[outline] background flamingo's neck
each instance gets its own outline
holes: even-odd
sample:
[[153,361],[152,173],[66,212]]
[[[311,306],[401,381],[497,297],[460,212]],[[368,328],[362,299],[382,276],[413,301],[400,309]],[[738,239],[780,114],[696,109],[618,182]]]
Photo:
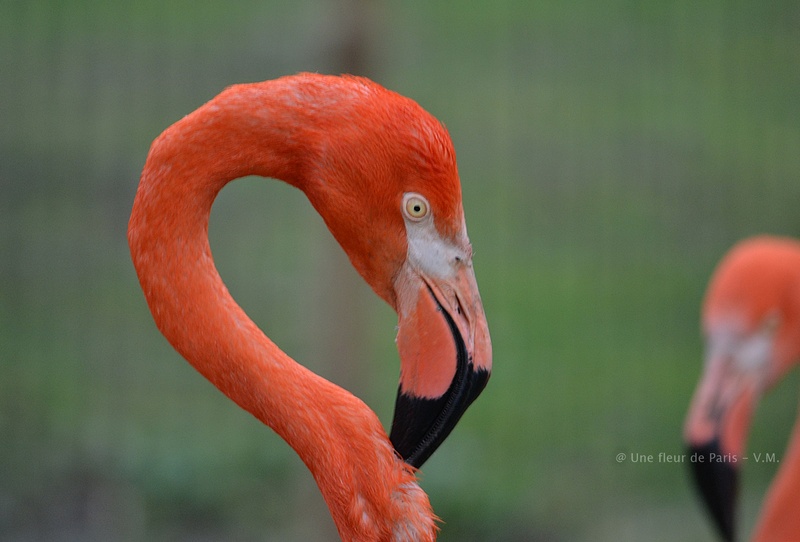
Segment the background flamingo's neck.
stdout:
[[783,456],[777,456],[780,461],[780,468],[765,499],[763,509],[753,537],[754,542],[763,542],[779,540],[794,540],[800,532],[800,516],[797,512],[797,505],[800,500],[800,417],[795,425],[791,440]]

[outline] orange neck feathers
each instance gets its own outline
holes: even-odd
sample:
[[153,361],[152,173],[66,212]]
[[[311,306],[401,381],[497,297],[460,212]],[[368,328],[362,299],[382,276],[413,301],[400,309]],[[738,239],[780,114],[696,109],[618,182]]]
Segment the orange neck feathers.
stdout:
[[800,418],[795,424],[790,442],[783,456],[776,454],[780,461],[780,468],[765,498],[761,514],[752,538],[753,542],[765,542],[797,540],[800,536],[800,516],[797,512],[797,507],[800,502]]

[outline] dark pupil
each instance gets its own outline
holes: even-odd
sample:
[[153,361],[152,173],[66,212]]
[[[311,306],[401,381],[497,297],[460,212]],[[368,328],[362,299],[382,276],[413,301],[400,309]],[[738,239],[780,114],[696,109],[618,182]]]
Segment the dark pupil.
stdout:
[[419,205],[415,205],[413,209],[414,209],[415,212],[420,212],[421,208]]

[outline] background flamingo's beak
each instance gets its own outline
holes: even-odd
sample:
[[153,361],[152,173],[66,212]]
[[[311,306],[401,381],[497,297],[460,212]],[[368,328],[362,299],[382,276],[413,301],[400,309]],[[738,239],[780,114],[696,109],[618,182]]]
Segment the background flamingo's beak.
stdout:
[[698,491],[723,540],[732,542],[735,538],[736,510],[738,491],[738,474],[752,413],[759,394],[760,385],[755,373],[745,370],[728,356],[712,356],[708,361],[702,378],[698,385],[685,423],[684,436],[690,459],[688,463]]

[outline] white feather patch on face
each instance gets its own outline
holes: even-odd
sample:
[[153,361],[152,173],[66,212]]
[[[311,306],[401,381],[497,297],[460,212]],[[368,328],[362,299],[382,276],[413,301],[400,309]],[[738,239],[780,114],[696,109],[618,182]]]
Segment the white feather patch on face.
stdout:
[[[464,248],[442,238],[435,226],[434,220],[435,210],[429,207],[426,215],[421,218],[413,218],[404,213],[404,218],[408,244],[407,263],[426,276],[440,279],[451,278],[455,275],[458,265],[471,265],[471,251],[466,236],[466,230],[461,231],[464,239]],[[404,204],[410,198],[420,196],[413,193],[406,193],[404,197]]]
[[729,359],[734,363],[737,370],[743,373],[762,373],[771,360],[774,352],[775,331],[777,327],[778,316],[770,314],[756,330],[749,333],[741,333],[738,325],[720,326],[708,337],[708,359],[716,358]]

